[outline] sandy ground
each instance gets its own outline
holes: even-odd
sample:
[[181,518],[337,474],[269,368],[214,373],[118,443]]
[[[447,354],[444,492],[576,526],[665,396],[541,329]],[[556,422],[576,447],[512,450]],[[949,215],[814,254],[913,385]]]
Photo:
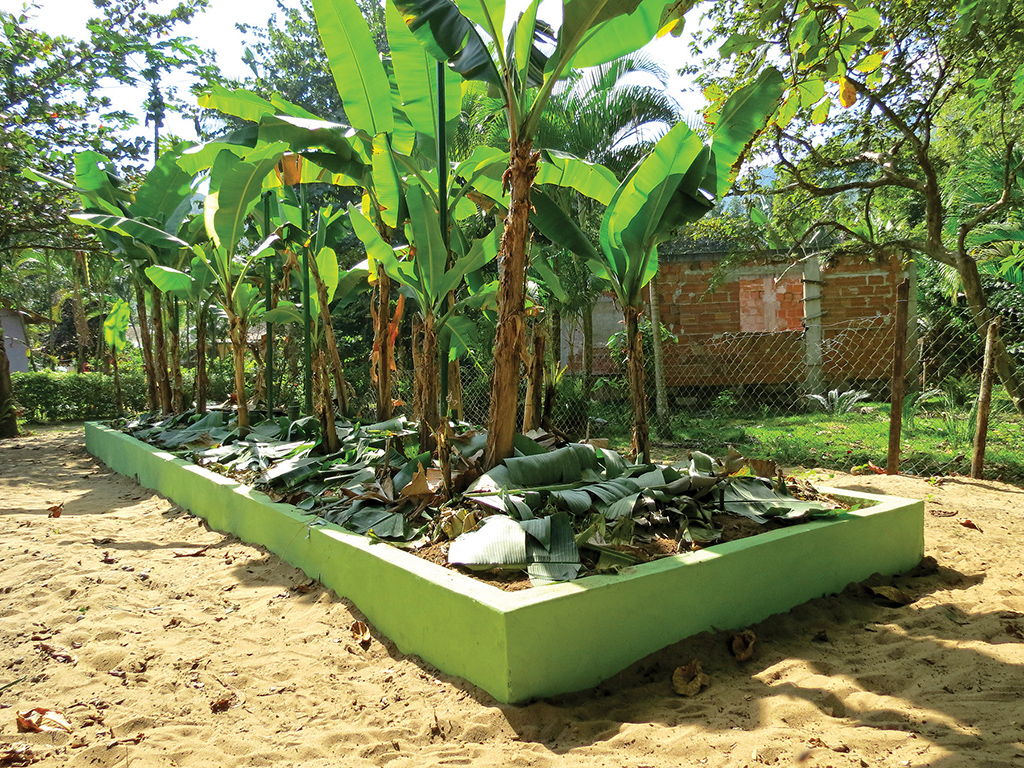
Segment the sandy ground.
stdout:
[[[0,766],[30,755],[43,766],[440,766],[444,765],[559,766],[1011,766],[1024,766],[1024,490],[997,483],[955,478],[936,485],[923,479],[818,473],[817,482],[926,499],[926,551],[939,565],[928,574],[887,581],[915,599],[909,606],[887,605],[861,585],[809,603],[752,627],[758,638],[753,659],[743,664],[731,657],[726,633],[698,635],[646,658],[595,689],[522,706],[499,705],[484,692],[400,653],[377,633],[365,651],[351,638],[350,625],[361,616],[352,606],[263,550],[215,532],[165,499],[114,474],[85,453],[81,430],[75,427],[0,443]],[[74,730],[70,733],[21,733],[15,712],[37,707],[63,711]],[[672,671],[699,658],[712,681],[697,697],[683,698],[671,690]],[[61,517],[49,518],[47,508],[64,503]]]

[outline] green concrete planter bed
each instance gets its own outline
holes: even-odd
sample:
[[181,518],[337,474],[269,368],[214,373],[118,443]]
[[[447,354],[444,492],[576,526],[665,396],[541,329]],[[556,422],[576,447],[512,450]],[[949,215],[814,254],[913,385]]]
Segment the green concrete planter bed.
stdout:
[[397,549],[345,531],[291,505],[272,502],[266,495],[104,426],[86,424],[87,450],[114,470],[162,494],[209,521],[210,526],[266,548],[354,603],[373,625],[402,650],[481,687],[501,702],[516,703],[591,687],[651,653],[700,631],[743,627],[877,573],[892,574],[913,568],[923,556],[923,502],[830,489],[820,489],[868,505],[829,521],[811,522],[628,568],[618,573],[509,593]]

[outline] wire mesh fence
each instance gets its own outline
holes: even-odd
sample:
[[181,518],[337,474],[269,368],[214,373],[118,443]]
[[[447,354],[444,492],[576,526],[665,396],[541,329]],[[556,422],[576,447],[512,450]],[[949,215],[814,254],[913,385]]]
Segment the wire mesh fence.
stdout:
[[[675,460],[696,449],[718,455],[732,446],[749,457],[773,459],[780,464],[862,471],[886,465],[892,408],[891,399],[897,330],[895,308],[889,312],[790,330],[681,335],[663,342],[663,366],[656,366],[647,340],[647,396],[656,457]],[[911,316],[906,332],[899,471],[917,475],[967,474],[970,469],[984,351],[983,333],[966,312],[958,323],[938,322],[927,316]],[[580,352],[563,343],[552,394],[545,407],[546,425],[567,438],[607,440],[611,448],[626,449],[630,443],[631,413],[624,359],[611,342],[595,337],[592,370],[584,371]],[[1006,391],[997,379],[988,441],[987,476],[1024,481],[1024,457],[1017,457],[1021,421]],[[489,359],[481,357],[463,366],[463,419],[476,424],[487,423]],[[525,380],[518,407],[521,424]]]

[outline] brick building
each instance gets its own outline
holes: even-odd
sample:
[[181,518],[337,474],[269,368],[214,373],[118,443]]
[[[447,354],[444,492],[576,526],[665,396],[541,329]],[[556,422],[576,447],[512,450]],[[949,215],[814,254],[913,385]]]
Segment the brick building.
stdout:
[[[801,391],[821,392],[832,387],[858,386],[889,378],[893,345],[897,284],[909,277],[913,283],[913,269],[906,270],[895,257],[883,262],[858,256],[839,256],[823,269],[815,257],[793,265],[791,260],[737,267],[711,291],[711,279],[726,253],[687,253],[667,242],[660,250],[658,287],[661,322],[678,340],[664,344],[666,385],[677,390],[696,387],[739,388],[754,385],[797,385]],[[604,296],[594,308],[594,375],[606,376],[620,373],[610,357],[607,338],[622,329],[621,311],[610,296]],[[574,374],[582,372],[582,333],[577,326],[563,323],[562,360]],[[909,308],[911,337],[916,326],[915,292],[912,288]],[[908,337],[908,349],[916,350],[916,339]]]

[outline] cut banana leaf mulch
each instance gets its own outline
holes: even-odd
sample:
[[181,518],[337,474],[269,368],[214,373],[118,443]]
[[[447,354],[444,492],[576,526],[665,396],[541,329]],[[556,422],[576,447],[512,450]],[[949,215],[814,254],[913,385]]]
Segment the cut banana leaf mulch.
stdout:
[[310,526],[327,522],[487,578],[509,589],[568,581],[590,574],[615,572],[624,567],[793,524],[834,518],[845,513],[843,505],[794,478],[757,476],[776,472],[773,463],[746,459],[733,450],[719,460],[698,452],[675,464],[631,464],[616,452],[584,443],[551,448],[518,435],[515,456],[483,474],[480,463],[487,436],[466,426],[451,433],[451,478],[448,484],[431,454],[418,452],[415,433],[402,418],[374,424],[338,422],[339,451],[323,455],[316,420],[310,417],[293,421],[283,417],[256,425],[243,440],[233,426],[231,412],[215,410],[204,415],[142,416],[120,426],[127,433],[241,481],[312,514]]

